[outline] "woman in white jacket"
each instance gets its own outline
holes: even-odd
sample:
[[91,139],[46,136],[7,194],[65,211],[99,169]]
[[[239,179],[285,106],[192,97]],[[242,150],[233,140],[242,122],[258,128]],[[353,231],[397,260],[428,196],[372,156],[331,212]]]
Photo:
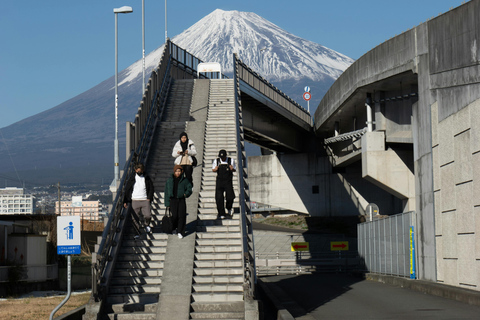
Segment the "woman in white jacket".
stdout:
[[192,185],[193,187],[193,181],[192,177],[193,169],[193,161],[192,157],[196,156],[197,152],[194,143],[191,139],[188,139],[188,135],[184,132],[182,132],[172,151],[172,155],[175,159],[174,164],[177,165],[181,165],[184,169],[185,175]]

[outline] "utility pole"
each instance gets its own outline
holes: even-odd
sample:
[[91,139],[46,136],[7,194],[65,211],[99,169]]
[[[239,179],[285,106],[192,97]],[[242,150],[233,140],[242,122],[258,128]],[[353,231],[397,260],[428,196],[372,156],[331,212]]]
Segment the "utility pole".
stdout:
[[57,186],[58,190],[58,201],[59,205],[58,206],[58,211],[60,217],[61,215],[61,194],[60,189],[60,185],[59,181]]

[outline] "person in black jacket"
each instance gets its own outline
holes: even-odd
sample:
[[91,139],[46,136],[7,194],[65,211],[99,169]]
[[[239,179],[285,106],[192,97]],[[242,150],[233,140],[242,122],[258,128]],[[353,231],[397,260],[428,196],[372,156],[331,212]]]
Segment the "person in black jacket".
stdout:
[[146,232],[151,233],[152,231],[149,225],[151,221],[151,202],[154,196],[154,188],[153,183],[149,176],[145,172],[144,164],[138,163],[134,166],[135,174],[131,175],[125,186],[124,201],[124,206],[126,209],[131,202],[132,208],[137,215]]
[[227,215],[232,218],[233,210],[233,202],[235,198],[235,195],[233,187],[233,174],[236,170],[236,166],[234,158],[227,157],[227,151],[223,149],[219,151],[218,158],[214,159],[212,165],[212,171],[217,173],[216,182],[215,197],[217,209],[217,218],[222,219],[226,218],[225,209],[226,208],[228,212]]
[[180,165],[174,165],[174,173],[167,179],[166,183],[164,196],[165,202],[165,206],[170,209],[172,216],[172,220],[173,230],[177,229],[178,238],[182,239],[185,235],[186,219],[186,203],[185,199],[189,197],[192,193],[192,185],[188,179],[184,176],[183,167]]

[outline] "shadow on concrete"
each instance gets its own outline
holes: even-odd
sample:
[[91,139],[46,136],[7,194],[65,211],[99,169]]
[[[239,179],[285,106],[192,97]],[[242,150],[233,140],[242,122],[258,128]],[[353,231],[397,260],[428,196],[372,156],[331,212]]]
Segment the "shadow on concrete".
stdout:
[[364,280],[363,276],[356,276],[348,274],[317,273],[305,275],[289,275],[262,277],[258,278],[258,294],[263,303],[265,320],[277,319],[281,316],[288,320],[288,314],[296,318],[308,315],[311,312],[332,300],[351,290],[351,286],[356,283]]

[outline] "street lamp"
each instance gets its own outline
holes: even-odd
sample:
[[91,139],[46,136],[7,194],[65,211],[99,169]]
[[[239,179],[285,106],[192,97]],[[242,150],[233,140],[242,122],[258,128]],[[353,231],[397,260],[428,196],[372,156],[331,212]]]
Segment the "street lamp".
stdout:
[[115,17],[115,130],[114,153],[114,177],[115,189],[117,189],[119,180],[120,179],[119,174],[119,155],[118,132],[118,13],[122,13],[125,14],[133,12],[132,8],[128,6],[124,6],[120,8],[114,8],[113,13],[114,11]]
[[142,58],[143,72],[142,91],[142,97],[145,92],[145,5],[144,0],[142,0]]

